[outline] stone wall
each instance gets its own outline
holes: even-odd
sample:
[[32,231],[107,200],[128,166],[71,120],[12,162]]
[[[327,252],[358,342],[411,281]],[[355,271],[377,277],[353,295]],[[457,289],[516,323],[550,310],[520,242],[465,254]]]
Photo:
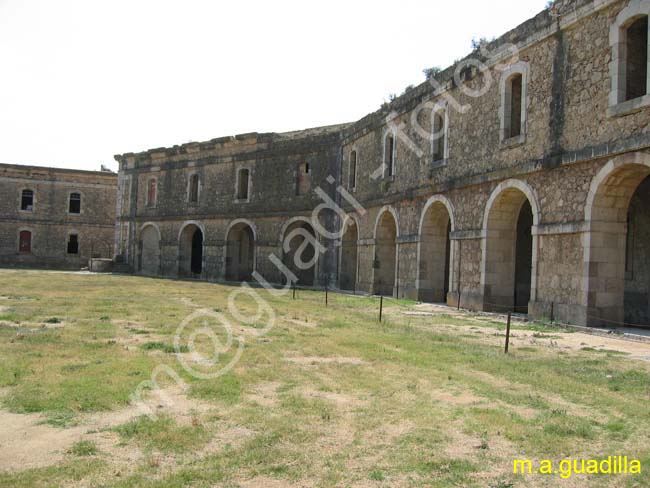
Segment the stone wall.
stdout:
[[[648,207],[638,186],[650,173],[650,94],[623,102],[615,90],[622,79],[620,35],[630,19],[650,14],[650,1],[563,0],[489,44],[483,45],[469,56],[355,123],[283,134],[248,134],[117,156],[120,167],[118,198],[117,250],[137,271],[178,277],[187,256],[187,232],[203,236],[199,279],[224,280],[229,261],[229,229],[245,222],[254,236],[254,268],[270,282],[283,283],[286,278],[276,264],[304,241],[296,241],[283,251],[283,240],[289,230],[306,229],[302,239],[321,224],[329,234],[316,231],[313,246],[324,246],[314,265],[314,285],[340,285],[344,288],[423,300],[437,300],[474,309],[505,311],[515,308],[515,275],[531,279],[518,285],[519,295],[530,292],[529,303],[517,305],[533,315],[579,324],[608,325],[647,320],[648,272],[645,268]],[[357,226],[357,243],[331,234],[348,218]],[[522,209],[532,212],[531,234],[517,238],[517,222]],[[312,221],[311,211],[331,198],[350,215],[325,211]],[[242,168],[251,173],[248,199],[236,198]],[[193,174],[200,179],[197,202],[188,201]],[[632,249],[627,243],[629,203],[635,195],[632,205]],[[356,158],[356,185],[350,186],[350,164],[353,152]],[[387,135],[393,136],[396,150],[390,156]],[[445,136],[441,142],[430,137],[434,129]],[[634,256],[626,271],[625,252]],[[155,202],[151,202],[151,181],[156,189]],[[431,123],[435,113],[443,123]]]
[[[116,183],[117,175],[111,173],[67,170],[29,166],[0,165],[0,194],[4,196],[0,201],[0,265],[49,268],[77,269],[88,266],[89,257],[113,258]],[[69,213],[70,193],[78,193],[81,198],[80,214]],[[32,206],[22,210],[22,190],[31,191],[33,196]],[[68,244],[71,234],[78,236],[78,253],[71,253]],[[28,232],[31,239],[29,250],[25,246],[21,251],[20,232]]]

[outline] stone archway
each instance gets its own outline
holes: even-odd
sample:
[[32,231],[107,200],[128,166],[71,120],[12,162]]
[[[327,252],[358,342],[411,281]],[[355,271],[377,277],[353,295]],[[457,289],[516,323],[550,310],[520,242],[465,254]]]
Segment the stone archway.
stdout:
[[250,224],[244,221],[240,221],[231,225],[228,231],[226,239],[226,280],[238,282],[250,281],[255,268],[255,234]]
[[435,196],[428,201],[424,208],[420,223],[418,251],[418,299],[425,302],[440,303],[446,302],[449,290],[452,255],[452,249],[450,235],[454,229],[452,208],[450,202],[442,196]]
[[650,305],[648,297],[650,290],[650,247],[648,239],[650,233],[650,157],[638,153],[620,157],[609,162],[593,179],[586,205],[585,214],[588,230],[585,239],[585,261],[583,298],[586,314],[585,323],[592,326],[639,325],[650,325]]
[[356,290],[358,258],[358,249],[359,231],[357,221],[352,218],[348,218],[346,222],[344,232],[341,240],[340,283],[339,287],[343,290]]
[[138,271],[142,274],[148,276],[157,276],[161,275],[161,258],[160,233],[157,227],[153,224],[145,225],[141,230],[139,242],[139,252]]
[[200,278],[204,271],[203,258],[204,233],[201,227],[195,223],[188,223],[181,229],[179,240],[179,275],[185,277],[191,277]]
[[532,229],[539,224],[539,206],[532,190],[524,182],[517,180],[509,180],[500,184],[493,192],[486,207],[484,218],[484,237],[482,243],[482,257],[481,284],[483,292],[483,306],[485,310],[498,311],[515,311],[521,313],[528,313],[528,303],[535,299],[536,287],[537,236]]
[[395,295],[397,272],[397,251],[398,223],[396,215],[392,209],[385,209],[379,214],[375,228],[375,256],[373,264],[373,288],[375,293],[391,296]]
[[282,262],[298,279],[297,285],[308,286],[314,286],[316,279],[318,257],[316,253],[316,247],[317,239],[313,226],[307,219],[299,218],[290,223],[286,226],[282,236],[283,257]]

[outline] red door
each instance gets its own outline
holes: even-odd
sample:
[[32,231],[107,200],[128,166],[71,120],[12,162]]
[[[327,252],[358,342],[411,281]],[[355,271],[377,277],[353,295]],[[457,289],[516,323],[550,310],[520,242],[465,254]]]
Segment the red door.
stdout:
[[30,231],[21,231],[19,237],[19,253],[31,253],[31,241],[32,235]]

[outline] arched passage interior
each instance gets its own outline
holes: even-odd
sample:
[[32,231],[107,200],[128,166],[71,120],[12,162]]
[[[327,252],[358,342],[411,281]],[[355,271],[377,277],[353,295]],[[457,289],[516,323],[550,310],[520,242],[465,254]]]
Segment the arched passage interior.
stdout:
[[305,221],[295,221],[286,228],[282,241],[283,251],[283,262],[285,266],[295,274],[298,280],[297,284],[304,286],[313,286],[315,282],[316,265],[317,259],[314,243],[317,242],[316,235],[313,226],[309,223]]
[[531,203],[525,193],[518,188],[510,187],[501,191],[493,201],[486,221],[485,256],[483,278],[484,306],[486,310],[501,311],[513,311],[526,314],[531,297],[533,274],[533,241],[532,230],[534,219]]
[[254,270],[255,254],[255,249],[254,234],[250,224],[241,222],[231,227],[228,233],[226,248],[226,280],[239,282],[250,281]]
[[451,247],[450,239],[451,227],[451,218],[446,206],[440,202],[434,202],[425,212],[422,222],[420,238],[418,297],[421,301],[436,303],[446,302],[447,294],[449,290],[450,263]]
[[180,253],[179,258],[179,271],[182,276],[200,277],[203,271],[203,242],[204,238],[202,230],[195,224],[189,224],[183,228],[180,238],[179,249]]
[[375,235],[375,259],[373,264],[374,270],[374,287],[375,293],[380,293],[384,295],[393,296],[395,290],[396,280],[397,252],[397,223],[394,216],[390,212],[386,211],[381,216],[377,224]]
[[589,216],[588,254],[585,273],[588,279],[587,302],[587,324],[597,326],[612,326],[624,324],[643,326],[649,326],[650,320],[650,165],[638,164],[627,164],[607,170],[595,190],[592,203],[588,202]]
[[344,290],[354,290],[356,286],[357,276],[358,244],[358,230],[355,220],[349,220],[341,241],[341,256],[340,279],[340,288]]
[[161,274],[161,258],[160,239],[158,231],[153,225],[147,225],[141,232],[139,244],[140,257],[139,260],[139,270],[143,275],[154,276]]

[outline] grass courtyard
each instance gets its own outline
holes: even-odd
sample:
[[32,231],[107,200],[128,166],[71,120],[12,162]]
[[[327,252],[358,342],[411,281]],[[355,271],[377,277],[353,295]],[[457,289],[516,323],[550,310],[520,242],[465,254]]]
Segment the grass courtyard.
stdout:
[[[650,345],[563,331],[552,326],[515,324],[510,355],[503,355],[503,320],[495,316],[467,314],[387,299],[382,323],[377,321],[378,299],[330,293],[327,309],[321,292],[299,291],[297,299],[256,290],[275,317],[270,329],[267,315],[243,323],[232,316],[229,299],[237,287],[123,276],[0,270],[0,487],[65,486],[148,487],[439,487],[596,486],[649,487],[650,477]],[[513,460],[601,459],[618,454],[642,461],[641,475],[575,475],[565,480],[556,475],[513,475]],[[173,346],[180,323],[199,309],[223,315],[232,326],[232,339],[223,327],[214,327],[216,336],[194,335],[195,353],[189,325],[181,332],[179,349]],[[177,374],[183,385],[168,375],[158,377],[164,394],[145,388],[143,400],[155,415],[147,415],[131,401],[131,394],[162,365]],[[255,316],[260,304],[243,292],[234,301],[241,318]],[[228,365],[218,376],[202,378],[191,370],[207,375]],[[216,343],[220,354],[211,360]]]

